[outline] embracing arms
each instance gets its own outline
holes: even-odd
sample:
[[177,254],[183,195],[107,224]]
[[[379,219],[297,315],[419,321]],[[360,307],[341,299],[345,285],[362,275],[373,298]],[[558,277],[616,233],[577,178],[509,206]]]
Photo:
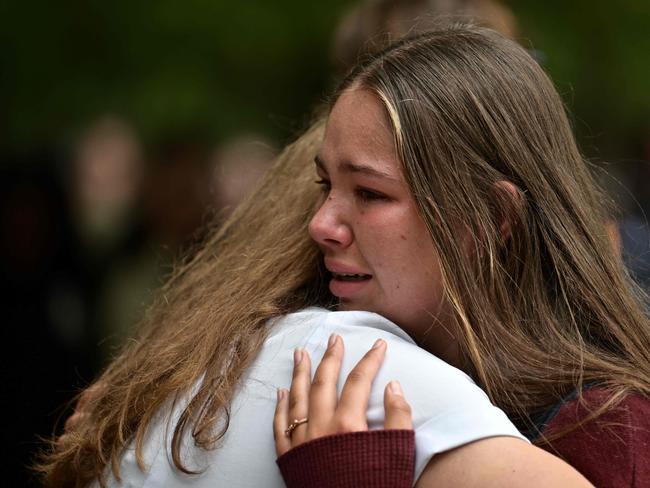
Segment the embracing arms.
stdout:
[[[369,483],[368,476],[391,476],[410,463],[410,472],[413,477],[413,451],[407,452],[408,436],[404,433],[399,440],[380,430],[367,432],[366,410],[373,380],[383,361],[387,344],[380,339],[350,372],[339,400],[336,388],[343,355],[343,340],[338,336],[333,336],[312,381],[309,355],[303,350],[296,350],[294,372],[290,391],[279,391],[274,424],[274,432],[278,461],[289,487],[304,486],[410,486],[412,482],[400,478],[402,485]],[[550,486],[583,487],[591,486],[587,480],[563,461],[519,439],[511,437],[493,437],[473,442],[434,456],[429,462],[416,483],[418,487],[428,487],[533,487]],[[391,382],[384,391],[385,429],[411,429],[411,413],[397,382]],[[342,447],[345,453],[336,457],[336,469],[326,467],[318,461],[341,452]],[[376,457],[369,458],[367,448],[371,437],[377,437],[375,449]],[[284,433],[290,423],[307,417],[308,422],[297,425],[289,436]],[[333,479],[334,475],[349,477]],[[306,474],[314,477],[309,480],[305,479]],[[295,466],[305,468],[297,472]]]
[[[340,372],[344,346],[341,338],[335,336],[311,382],[311,360],[305,351],[299,350],[296,356],[291,392],[285,390],[279,396],[274,425],[277,451],[286,459],[292,459],[293,466],[310,469],[293,470],[294,478],[285,478],[290,488],[298,486],[356,486],[392,487],[411,486],[413,482],[413,433],[409,408],[396,383],[391,383],[384,392],[385,426],[390,430],[367,430],[366,410],[373,380],[383,361],[387,345],[382,340],[351,370],[339,400],[336,387]],[[427,462],[424,456],[419,471],[418,486],[520,486],[589,486],[587,482],[566,464],[521,440],[510,437],[494,437],[441,450]],[[284,434],[288,426],[306,417],[309,421],[296,426],[289,438]],[[304,479],[305,474],[319,477],[321,485]],[[404,392],[412,396],[412,388],[403,377]],[[77,420],[84,410],[83,400],[78,407]],[[93,403],[89,397],[84,400]]]

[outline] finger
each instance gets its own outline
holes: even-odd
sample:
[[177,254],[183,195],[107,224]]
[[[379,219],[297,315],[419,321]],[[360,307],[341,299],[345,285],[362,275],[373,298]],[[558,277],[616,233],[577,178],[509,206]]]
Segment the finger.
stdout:
[[403,394],[399,381],[393,380],[386,387],[384,393],[384,404],[385,414],[384,429],[413,429],[411,409]]
[[[294,351],[294,368],[293,375],[289,397],[289,423],[307,418],[309,405],[309,394],[311,382],[311,364],[309,355],[303,348],[299,348]],[[292,441],[292,446],[297,446],[306,440],[306,424],[303,423],[295,428],[291,433]]]
[[278,389],[277,394],[277,400],[273,424],[273,429],[276,452],[278,457],[291,449],[292,445],[290,437],[285,434],[285,431],[289,424],[289,412],[288,391],[285,389]]
[[91,409],[92,405],[98,398],[105,389],[105,383],[101,382],[89,387],[79,394],[75,405],[73,414],[65,420],[64,429],[64,434],[69,432],[75,428],[83,419],[87,418]]
[[105,383],[100,382],[92,385],[82,392],[79,397],[78,401],[75,407],[75,412],[80,412],[86,410],[88,406],[94,402],[101,394],[105,388]]
[[357,364],[349,374],[343,388],[336,414],[342,431],[367,430],[366,412],[373,381],[384,359],[386,348],[386,342],[379,338],[372,347]]
[[338,400],[337,385],[344,349],[343,338],[333,333],[329,341],[327,349],[315,373],[311,386],[308,411],[309,421],[307,429],[309,438],[318,437],[327,433],[326,429],[334,415]]
[[60,448],[66,444],[71,437],[69,434],[64,434],[55,439],[55,445],[59,448]]
[[65,421],[64,428],[64,432],[69,432],[75,428],[82,420],[88,416],[88,414],[76,411]]

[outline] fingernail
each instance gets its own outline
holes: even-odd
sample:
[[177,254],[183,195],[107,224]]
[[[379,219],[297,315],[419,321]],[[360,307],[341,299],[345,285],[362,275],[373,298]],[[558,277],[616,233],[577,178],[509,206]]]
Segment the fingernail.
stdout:
[[389,387],[392,393],[399,396],[403,396],[403,392],[400,385],[398,381],[394,380],[390,382]]
[[337,335],[334,333],[330,335],[328,342],[328,348],[329,348],[333,347],[336,341]]
[[378,348],[384,344],[386,342],[381,339],[377,339],[379,340],[376,340],[372,347],[372,349]]
[[281,401],[282,397],[282,390],[279,388],[278,387],[276,391],[277,397],[277,402]]
[[294,365],[297,366],[301,363],[303,355],[303,351],[302,348],[296,348],[294,352]]

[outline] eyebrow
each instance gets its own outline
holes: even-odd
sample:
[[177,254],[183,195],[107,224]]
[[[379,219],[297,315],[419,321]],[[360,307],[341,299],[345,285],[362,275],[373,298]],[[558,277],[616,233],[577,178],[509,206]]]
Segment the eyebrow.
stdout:
[[[373,177],[387,179],[393,181],[399,181],[393,175],[376,169],[370,166],[352,163],[350,162],[344,162],[338,165],[339,171],[350,173],[358,173]],[[325,165],[321,157],[317,155],[314,159],[316,166],[327,173]]]

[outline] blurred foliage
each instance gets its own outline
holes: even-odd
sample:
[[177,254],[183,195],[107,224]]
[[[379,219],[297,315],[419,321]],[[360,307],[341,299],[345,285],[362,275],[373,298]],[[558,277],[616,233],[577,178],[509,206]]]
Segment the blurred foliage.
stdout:
[[[0,145],[11,151],[63,142],[96,116],[106,113],[120,114],[132,121],[146,140],[155,142],[171,135],[212,143],[242,130],[262,132],[284,142],[303,126],[311,108],[323,97],[331,83],[329,72],[329,45],[335,25],[344,8],[354,3],[347,0],[312,2],[290,0],[226,2],[222,0],[148,1],[141,0],[37,2],[0,2]],[[576,127],[587,153],[594,153],[597,145],[606,154],[624,155],[630,140],[650,126],[649,49],[650,2],[646,0],[621,0],[614,2],[579,0],[512,0],[507,2],[519,18],[524,42],[543,52],[546,66],[576,117]]]
[[222,137],[239,130],[258,130],[284,135],[293,129],[294,120],[302,115],[327,84],[328,61],[328,40],[344,1],[316,2],[312,3],[293,0],[227,2],[214,0],[156,1],[131,0],[125,1],[68,0],[63,2],[5,2],[0,8],[0,64],[2,72],[0,83],[5,143],[11,147],[47,143],[60,138],[98,114],[109,112],[127,116],[148,138],[190,133],[194,137]]
[[622,0],[615,2],[600,0],[547,0],[543,2],[536,0],[512,0],[507,2],[517,15],[525,41],[544,54],[545,66],[574,116],[575,129],[587,154],[608,158],[639,157],[634,147],[642,139],[650,139],[650,2],[646,0]]

